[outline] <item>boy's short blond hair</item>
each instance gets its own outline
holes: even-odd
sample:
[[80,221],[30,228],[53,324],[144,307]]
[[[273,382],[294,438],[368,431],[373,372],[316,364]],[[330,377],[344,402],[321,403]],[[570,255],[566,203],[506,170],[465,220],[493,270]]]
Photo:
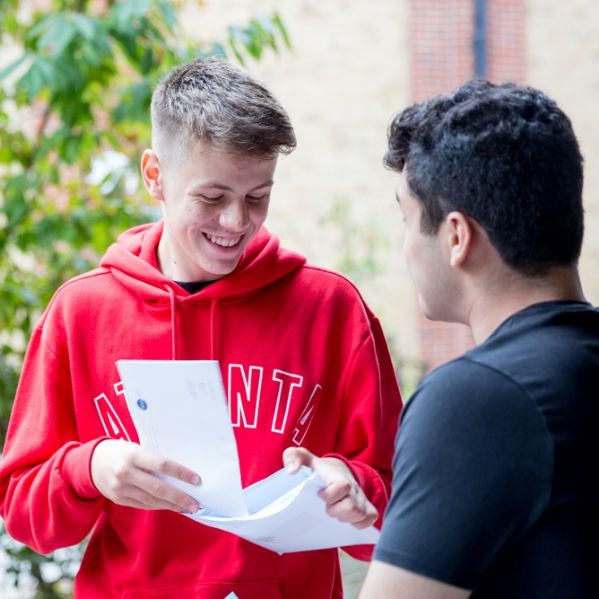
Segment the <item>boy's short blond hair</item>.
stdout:
[[287,113],[269,91],[249,73],[223,59],[212,57],[204,59],[198,59],[175,68],[160,82],[153,93],[151,107],[153,148],[163,160],[180,150],[189,148],[197,141],[206,141],[216,148],[231,153],[271,158],[281,153],[290,153],[296,145],[295,134]]

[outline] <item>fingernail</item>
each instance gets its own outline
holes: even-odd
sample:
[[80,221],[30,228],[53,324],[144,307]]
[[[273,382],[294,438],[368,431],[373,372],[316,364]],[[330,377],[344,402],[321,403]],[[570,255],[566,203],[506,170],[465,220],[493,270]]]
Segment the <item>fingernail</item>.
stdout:
[[187,504],[186,505],[185,511],[188,513],[192,514],[198,511],[200,505],[196,502],[191,502]]
[[197,475],[192,476],[192,477],[190,480],[190,484],[195,485],[200,485],[201,481],[201,480],[200,476],[196,474]]
[[300,462],[296,460],[293,460],[287,464],[286,468],[289,473],[295,473],[300,467]]

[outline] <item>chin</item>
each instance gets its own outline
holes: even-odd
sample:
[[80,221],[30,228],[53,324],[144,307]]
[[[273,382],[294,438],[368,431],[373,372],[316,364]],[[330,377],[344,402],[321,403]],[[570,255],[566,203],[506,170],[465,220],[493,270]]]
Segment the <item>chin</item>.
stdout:
[[215,280],[222,278],[229,275],[235,271],[237,267],[239,262],[238,262],[233,265],[229,265],[220,267],[216,267],[203,269],[206,273],[209,273],[209,276]]
[[429,320],[434,321],[447,321],[443,314],[441,310],[437,310],[432,306],[423,300],[422,296],[419,296],[418,301],[420,310],[425,317]]
[[421,310],[424,315],[428,320],[438,322],[452,323],[467,324],[455,314],[441,309],[437,310],[421,305]]

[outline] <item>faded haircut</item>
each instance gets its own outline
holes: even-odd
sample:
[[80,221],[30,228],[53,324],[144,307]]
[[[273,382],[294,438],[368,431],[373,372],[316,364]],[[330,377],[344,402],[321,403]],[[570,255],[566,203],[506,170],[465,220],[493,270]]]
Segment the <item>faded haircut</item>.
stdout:
[[199,140],[209,142],[214,148],[233,154],[242,154],[266,158],[274,158],[280,153],[288,154],[295,148],[296,140],[293,128],[286,112],[270,92],[249,73],[223,59],[213,57],[204,59],[198,59],[175,68],[160,82],[153,92],[151,106],[152,130],[152,145],[162,160],[182,149],[188,149]]

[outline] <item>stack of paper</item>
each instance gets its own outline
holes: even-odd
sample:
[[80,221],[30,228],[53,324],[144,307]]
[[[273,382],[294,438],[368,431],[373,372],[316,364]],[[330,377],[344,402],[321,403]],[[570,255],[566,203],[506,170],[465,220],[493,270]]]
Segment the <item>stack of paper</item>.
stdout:
[[169,477],[164,478],[196,499],[204,508],[189,517],[198,522],[230,532],[256,544],[279,553],[320,549],[358,544],[371,544],[377,541],[379,533],[374,527],[361,530],[328,516],[324,502],[317,492],[325,486],[316,473],[304,467],[295,476],[281,470],[243,490],[235,441],[229,418],[219,365],[217,361],[171,361],[121,360],[116,363],[124,385],[127,404],[143,448],[178,462],[201,474],[202,484],[195,487]]

